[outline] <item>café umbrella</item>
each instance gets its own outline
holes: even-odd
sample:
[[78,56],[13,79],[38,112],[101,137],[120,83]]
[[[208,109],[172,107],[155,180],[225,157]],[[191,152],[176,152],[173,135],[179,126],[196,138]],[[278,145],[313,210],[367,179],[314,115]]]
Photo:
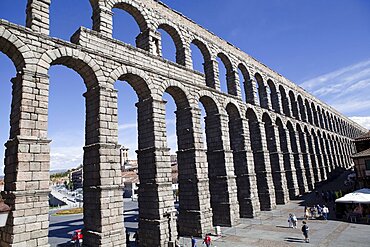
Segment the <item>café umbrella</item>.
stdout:
[[335,200],[336,203],[355,203],[366,204],[370,204],[370,189],[366,188],[358,190],[347,194],[340,198]]

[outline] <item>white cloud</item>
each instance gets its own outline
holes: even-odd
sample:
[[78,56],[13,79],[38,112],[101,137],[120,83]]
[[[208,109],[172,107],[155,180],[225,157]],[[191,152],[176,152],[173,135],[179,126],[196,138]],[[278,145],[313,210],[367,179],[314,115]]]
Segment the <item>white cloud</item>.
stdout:
[[350,119],[356,122],[362,126],[370,130],[370,116],[364,117],[359,117],[353,116],[355,117],[350,117]]
[[370,100],[370,60],[351,65],[323,75],[308,80],[300,84],[300,85],[308,91],[344,114],[348,116],[364,116],[368,115]]
[[135,123],[123,124],[118,126],[118,130],[122,130],[133,129],[137,129],[137,126],[136,121]]

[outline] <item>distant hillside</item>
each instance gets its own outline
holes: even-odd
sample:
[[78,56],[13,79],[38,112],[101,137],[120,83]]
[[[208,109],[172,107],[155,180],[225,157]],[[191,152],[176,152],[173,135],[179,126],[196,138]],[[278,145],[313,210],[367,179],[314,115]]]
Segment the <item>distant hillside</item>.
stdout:
[[63,173],[67,171],[67,169],[60,169],[58,170],[52,170],[50,171],[50,175],[53,175],[59,173]]

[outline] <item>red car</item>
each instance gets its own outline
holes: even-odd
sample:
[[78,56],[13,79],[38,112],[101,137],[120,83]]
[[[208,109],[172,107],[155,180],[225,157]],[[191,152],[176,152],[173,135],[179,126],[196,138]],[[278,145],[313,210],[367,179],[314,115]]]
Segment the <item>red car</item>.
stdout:
[[79,230],[75,230],[72,234],[71,240],[71,244],[74,246],[81,246],[83,239],[83,235],[81,231],[81,229],[77,229]]

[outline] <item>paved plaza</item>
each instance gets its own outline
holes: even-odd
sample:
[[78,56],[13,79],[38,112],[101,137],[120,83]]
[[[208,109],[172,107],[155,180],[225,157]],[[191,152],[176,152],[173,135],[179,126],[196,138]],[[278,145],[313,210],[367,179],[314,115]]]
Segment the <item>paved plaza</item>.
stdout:
[[[287,246],[315,246],[348,247],[352,246],[361,247],[370,246],[370,222],[352,223],[336,220],[332,209],[333,203],[328,204],[331,211],[330,216],[328,221],[322,220],[308,220],[310,243],[305,243],[301,230],[304,209],[304,205],[311,206],[319,202],[322,206],[322,199],[315,196],[315,193],[311,193],[304,196],[299,200],[292,201],[285,205],[278,206],[275,210],[268,212],[264,212],[258,217],[254,219],[241,219],[241,224],[232,228],[222,228],[222,237],[214,237],[213,247],[245,247],[249,246],[268,247],[272,246],[276,247]],[[318,190],[324,190],[345,189],[344,185],[342,186],[344,179],[348,172],[333,181],[324,185]],[[289,213],[293,213],[297,216],[299,221],[297,229],[289,228],[287,220]],[[191,247],[190,239],[181,239],[180,244],[184,247]],[[198,239],[198,246],[201,246],[202,241]]]

